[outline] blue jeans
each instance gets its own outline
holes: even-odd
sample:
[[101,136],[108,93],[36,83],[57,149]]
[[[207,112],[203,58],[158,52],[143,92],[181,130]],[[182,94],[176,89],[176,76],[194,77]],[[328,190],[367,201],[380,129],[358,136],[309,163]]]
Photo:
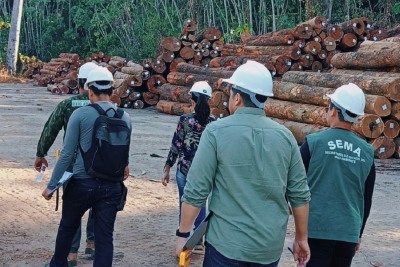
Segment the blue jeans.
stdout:
[[216,250],[213,246],[206,242],[205,249],[205,254],[203,263],[203,267],[277,267],[279,262],[279,260],[273,263],[267,264],[262,264],[249,262],[239,261],[238,260],[230,259],[224,256]]
[[338,266],[343,267],[350,267],[355,254],[355,250],[357,243],[343,242],[345,241],[328,240],[308,238],[308,242],[310,249],[311,253],[311,257],[309,262],[307,263],[307,267],[334,267]]
[[50,263],[50,267],[68,267],[67,257],[70,250],[73,238],[80,224],[82,215],[92,207],[93,213],[95,240],[95,250],[93,266],[98,267],[108,267],[112,266],[113,254],[113,235],[114,227],[117,211],[117,206],[122,195],[123,184],[119,182],[112,182],[101,179],[91,178],[93,179],[73,179],[69,183],[63,195],[63,202],[62,215],[57,235],[55,247],[55,252]]
[[[182,203],[181,199],[183,195],[185,184],[186,186],[186,176],[182,173],[180,171],[178,166],[176,173],[176,180],[178,188],[179,196],[179,223],[180,225],[181,211]],[[194,226],[195,228],[193,229],[196,229],[204,219],[206,215],[206,208],[204,207],[202,207],[195,221]]]
[[[86,227],[86,237],[87,237],[86,241],[94,241],[94,223],[92,209],[90,209],[89,212],[88,219]],[[74,236],[71,247],[70,252],[71,253],[77,253],[79,249],[81,240],[81,224],[80,224],[78,229]]]

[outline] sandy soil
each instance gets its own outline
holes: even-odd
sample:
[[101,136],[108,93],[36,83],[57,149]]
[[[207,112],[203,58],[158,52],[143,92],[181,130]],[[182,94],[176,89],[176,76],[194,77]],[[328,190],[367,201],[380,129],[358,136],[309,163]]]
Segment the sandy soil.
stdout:
[[[37,142],[43,126],[54,106],[63,99],[70,96],[52,95],[45,88],[35,87],[29,84],[4,84],[0,85],[0,236],[0,266],[43,266],[50,258],[53,252],[56,234],[61,212],[55,212],[55,200],[47,201],[40,196],[50,176],[55,163],[55,149],[61,148],[62,134],[59,135],[48,156],[49,168],[46,172],[44,182],[38,185],[34,180],[36,173],[33,167]],[[124,211],[119,212],[115,226],[115,247],[114,266],[178,266],[177,261],[173,254],[178,212],[178,194],[174,179],[168,187],[163,187],[159,180],[178,117],[159,113],[154,108],[143,110],[128,110],[134,121],[130,166],[132,177],[127,182],[129,191],[127,204]],[[397,204],[400,200],[399,172],[400,165],[398,160],[377,161],[378,173],[370,220],[367,224],[363,240],[362,251],[355,256],[353,263],[354,267],[377,266],[400,266],[400,214]],[[85,234],[83,234],[79,255],[78,266],[91,266],[92,262],[83,257]],[[295,266],[286,247],[282,255],[280,266],[288,267]],[[293,223],[291,218],[288,229],[286,242],[289,246],[293,238]],[[202,255],[195,255],[192,262],[193,267],[201,266]],[[86,224],[87,214],[82,221]]]

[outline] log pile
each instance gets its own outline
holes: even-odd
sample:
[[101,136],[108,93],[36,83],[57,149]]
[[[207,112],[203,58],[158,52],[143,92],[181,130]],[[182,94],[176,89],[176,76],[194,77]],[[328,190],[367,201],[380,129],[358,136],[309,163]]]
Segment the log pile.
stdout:
[[233,74],[233,70],[229,70],[228,68],[209,68],[182,62],[176,66],[176,71],[170,72],[167,76],[167,83],[160,87],[160,101],[157,105],[157,111],[165,113],[179,115],[193,111],[189,91],[193,84],[198,81],[207,81],[213,89],[212,95],[209,101],[212,114],[218,117],[225,117],[229,115],[228,106],[229,92],[229,88],[227,84],[222,82],[222,78],[228,78]]
[[331,68],[331,60],[334,55],[341,52],[352,51],[358,48],[361,42],[365,40],[371,40],[375,41],[384,39],[388,36],[386,30],[373,28],[371,19],[365,17],[353,19],[340,24],[333,25],[329,25],[325,17],[319,16],[298,25],[294,28],[281,30],[258,36],[242,35],[240,44],[225,44],[221,52],[222,57],[211,60],[210,67],[236,67],[249,59],[265,64],[272,74],[280,76],[289,70],[294,71],[310,70],[311,71],[318,72]]
[[384,72],[368,71],[364,73],[360,71],[344,70],[333,69],[330,73],[299,72],[291,71],[285,73],[280,81],[274,81],[274,98],[269,99],[265,108],[266,115],[270,117],[289,128],[296,138],[299,144],[303,143],[306,135],[310,133],[324,129],[329,126],[325,117],[328,101],[326,94],[331,93],[338,87],[350,82],[358,85],[363,90],[366,95],[366,100],[365,115],[360,117],[353,126],[352,130],[357,134],[372,144],[375,149],[375,157],[385,159],[394,156],[396,147],[394,139],[398,137],[400,129],[399,122],[400,116],[394,107],[399,106],[400,88],[400,73],[389,73],[386,77]]
[[224,117],[230,114],[227,109],[228,97],[222,83],[222,78],[227,78],[231,76],[233,71],[228,68],[210,68],[209,64],[211,60],[219,57],[224,44],[221,40],[222,33],[218,28],[212,27],[207,28],[201,33],[196,35],[197,26],[195,22],[188,20],[185,23],[183,31],[179,38],[174,38],[168,37],[163,39],[161,43],[162,49],[162,54],[157,59],[166,63],[167,69],[166,82],[160,86],[158,92],[160,96],[160,100],[157,105],[157,111],[165,113],[179,115],[193,111],[189,91],[194,82],[201,81],[207,81],[213,89],[212,97],[209,102],[211,109],[211,113],[219,117]]

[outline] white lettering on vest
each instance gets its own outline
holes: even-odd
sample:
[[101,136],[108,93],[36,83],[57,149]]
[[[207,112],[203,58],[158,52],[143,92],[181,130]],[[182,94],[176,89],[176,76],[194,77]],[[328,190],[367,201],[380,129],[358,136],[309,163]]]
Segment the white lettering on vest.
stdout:
[[328,142],[328,146],[330,150],[335,150],[336,148],[341,149],[347,150],[352,152],[356,154],[357,154],[358,158],[359,156],[360,158],[361,150],[358,146],[357,148],[353,150],[353,144],[346,141],[340,140],[336,140],[334,141],[330,141]]

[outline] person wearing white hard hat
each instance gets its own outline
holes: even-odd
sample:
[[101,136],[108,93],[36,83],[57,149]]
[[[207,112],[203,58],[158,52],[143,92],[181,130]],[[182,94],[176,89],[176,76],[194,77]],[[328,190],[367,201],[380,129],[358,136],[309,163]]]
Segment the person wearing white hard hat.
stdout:
[[233,86],[230,91],[229,106],[230,116],[212,123],[206,127],[201,138],[197,152],[187,176],[187,181],[182,199],[182,212],[176,247],[178,256],[186,242],[186,238],[197,215],[208,199],[208,207],[212,214],[209,218],[205,238],[205,253],[203,266],[216,266],[220,267],[237,266],[250,266],[277,267],[282,253],[289,214],[289,208],[285,198],[286,195],[292,206],[296,227],[296,235],[293,246],[294,256],[298,266],[305,266],[309,258],[309,248],[307,244],[307,230],[308,204],[310,197],[305,170],[301,158],[296,140],[288,129],[266,117],[263,108],[268,97],[273,96],[273,84],[271,74],[265,66],[255,61],[249,61],[236,69],[231,78],[223,80]]
[[330,129],[308,135],[301,149],[302,158],[307,172],[308,182],[312,196],[310,204],[310,211],[308,229],[308,240],[311,251],[311,258],[306,267],[329,267],[333,266],[350,267],[355,254],[360,248],[362,234],[370,211],[375,180],[374,149],[371,145],[351,131],[352,124],[356,122],[357,117],[364,115],[365,101],[365,96],[363,92],[357,85],[350,83],[339,87],[331,94],[326,95],[330,101],[326,116]]
[[[93,208],[93,214],[95,238],[95,249],[93,266],[112,266],[113,254],[113,233],[115,220],[123,190],[123,183],[99,178],[88,173],[84,162],[82,153],[88,151],[92,144],[94,123],[99,116],[96,106],[84,106],[74,111],[69,120],[60,156],[54,168],[51,178],[42,194],[46,200],[50,200],[52,196],[51,192],[56,186],[66,170],[73,164],[73,175],[63,195],[62,214],[56,240],[55,251],[50,263],[46,265],[51,267],[62,266],[68,266],[67,258],[74,235],[80,224],[82,215],[89,209]],[[113,89],[113,76],[106,68],[96,67],[89,72],[84,86],[88,91],[88,95],[90,102],[106,112],[107,116],[111,116],[117,113],[121,115],[121,118],[131,130],[131,120],[128,113],[116,107],[110,100]],[[130,174],[126,165],[124,175],[125,180]]]
[[[216,120],[216,117],[210,114],[210,109],[208,101],[212,94],[212,90],[209,84],[205,81],[200,81],[194,83],[189,92],[191,96],[191,101],[194,108],[194,112],[180,116],[178,124],[172,140],[171,145],[164,168],[164,174],[161,180],[163,185],[165,186],[169,183],[170,177],[170,170],[177,160],[176,180],[178,188],[179,198],[179,220],[180,222],[181,208],[181,199],[186,182],[186,177],[191,165],[193,159],[196,153],[200,138],[206,126],[210,123]],[[204,218],[206,214],[206,209],[203,205],[194,223],[194,229],[196,229]]]
[[[61,129],[64,128],[64,137],[67,127],[68,121],[73,111],[78,108],[86,105],[90,103],[87,90],[84,90],[84,84],[86,81],[88,73],[98,65],[89,61],[81,66],[78,71],[78,84],[79,94],[66,99],[60,102],[56,107],[48,119],[42,131],[37,147],[36,158],[34,164],[35,169],[39,172],[42,165],[48,167],[48,163],[46,159],[47,154],[50,148],[53,144]],[[94,254],[94,238],[93,221],[91,218],[91,214],[89,213],[86,230],[86,237],[87,235],[85,254]],[[77,254],[80,246],[81,234],[81,230],[80,226],[74,238],[68,258],[69,266],[77,266]],[[72,165],[70,169],[72,171]]]

